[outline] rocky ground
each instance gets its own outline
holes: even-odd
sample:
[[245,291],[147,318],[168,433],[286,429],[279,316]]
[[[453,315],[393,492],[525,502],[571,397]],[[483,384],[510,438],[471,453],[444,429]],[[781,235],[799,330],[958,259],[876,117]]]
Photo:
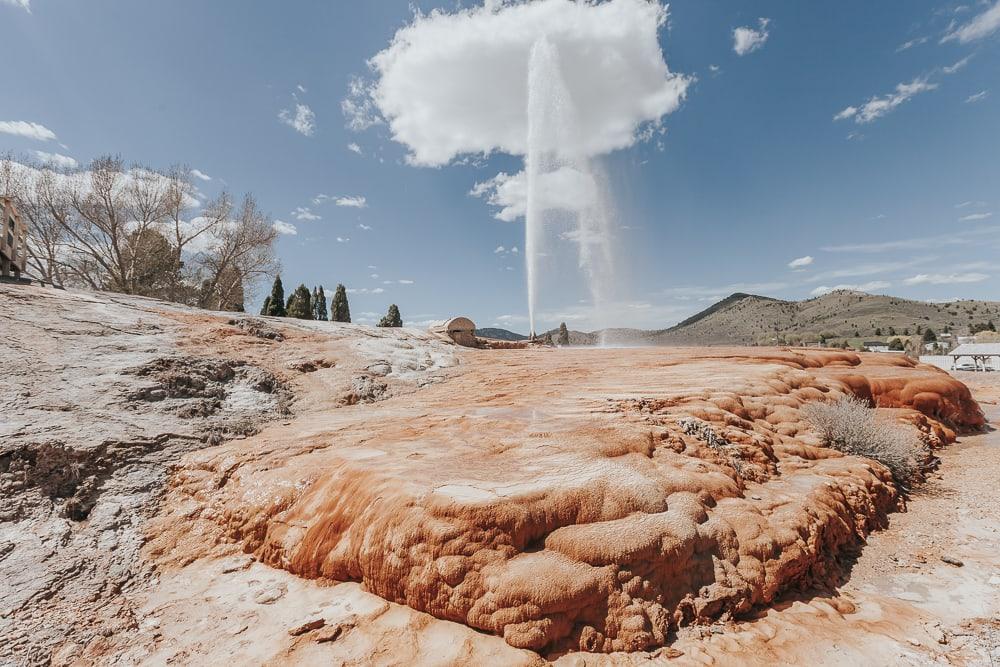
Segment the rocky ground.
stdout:
[[[997,432],[953,438],[955,431],[981,426],[983,416],[963,385],[930,368],[913,368],[896,357],[769,350],[465,350],[421,332],[208,313],[130,297],[2,286],[0,309],[9,344],[0,354],[8,376],[0,391],[0,601],[0,664],[545,664],[845,664],[989,664],[997,655],[1000,566],[994,474],[1000,454]],[[938,447],[941,465],[905,504],[884,468],[822,448],[798,412],[801,404],[847,391],[871,397]],[[966,378],[995,424],[1000,387],[986,375]]]

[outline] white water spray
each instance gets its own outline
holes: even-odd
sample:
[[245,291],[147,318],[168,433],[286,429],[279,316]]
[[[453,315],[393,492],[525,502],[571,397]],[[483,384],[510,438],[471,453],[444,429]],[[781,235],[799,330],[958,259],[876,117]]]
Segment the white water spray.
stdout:
[[530,332],[534,336],[540,277],[540,259],[545,256],[545,245],[557,227],[565,229],[559,235],[560,240],[574,242],[578,245],[578,264],[588,283],[596,319],[600,318],[609,297],[613,292],[612,229],[613,211],[603,175],[590,158],[581,151],[582,139],[579,135],[576,110],[561,71],[558,49],[543,35],[532,46],[528,65],[527,151],[525,162],[527,189],[525,233],[525,254]]

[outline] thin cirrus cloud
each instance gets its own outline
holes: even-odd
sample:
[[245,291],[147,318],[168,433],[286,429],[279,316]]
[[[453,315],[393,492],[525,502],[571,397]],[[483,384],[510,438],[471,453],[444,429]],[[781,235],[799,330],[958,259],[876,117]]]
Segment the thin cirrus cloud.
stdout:
[[965,103],[975,103],[981,101],[987,97],[990,91],[987,90],[983,90],[979,92],[969,96],[965,99]]
[[763,47],[769,37],[768,27],[770,20],[766,18],[758,18],[758,29],[756,29],[746,26],[738,27],[733,30],[733,50],[739,57],[753,52]]
[[903,280],[903,283],[907,285],[921,285],[925,284],[934,285],[963,284],[981,282],[991,278],[988,274],[973,272],[968,273],[934,274],[918,274],[914,276]]
[[934,249],[945,246],[961,246],[981,243],[985,240],[989,241],[991,237],[1000,237],[1000,226],[990,226],[964,230],[942,235],[928,236],[853,244],[826,246],[821,248],[824,252],[877,253],[899,250],[928,249]]
[[1000,0],[997,0],[993,5],[966,23],[950,31],[941,39],[941,43],[956,41],[965,44],[985,38],[1000,30]]
[[788,263],[788,268],[796,269],[803,268],[810,265],[814,262],[814,258],[811,256],[805,256],[794,259]]
[[912,39],[900,45],[896,50],[897,53],[905,51],[910,49],[916,46],[921,45],[929,41],[929,37],[925,36]]
[[[864,103],[858,106],[851,105],[844,108],[833,116],[834,121],[853,119],[856,124],[868,124],[890,113],[919,94],[935,90],[939,87],[938,83],[932,81],[925,75],[908,82],[899,83],[892,92],[884,95],[871,97]],[[965,57],[950,65],[939,68],[939,72],[945,75],[951,75],[965,67],[971,59],[971,55]]]
[[201,171],[197,169],[192,169],[188,172],[196,178],[203,181],[208,182],[213,180],[212,177]]
[[30,14],[31,13],[30,4],[30,0],[0,0],[0,4],[6,4],[22,8]]
[[979,212],[966,215],[959,218],[959,221],[965,222],[982,220],[990,218],[992,216],[992,212]]
[[351,129],[363,129],[381,121],[388,124],[393,140],[409,148],[408,163],[419,166],[442,166],[462,157],[498,152],[522,157],[527,152],[528,105],[524,74],[533,47],[544,34],[557,54],[569,93],[581,110],[574,128],[556,139],[580,157],[591,157],[628,147],[649,137],[641,131],[649,124],[656,124],[681,105],[692,78],[669,71],[659,43],[659,29],[666,24],[667,10],[662,4],[638,0],[611,0],[599,3],[540,0],[529,3],[488,3],[479,7],[420,14],[397,32],[388,46],[370,59],[373,80],[353,79],[342,107]]
[[53,131],[41,124],[27,121],[0,121],[0,133],[8,134],[34,140],[43,141],[48,141],[57,139],[56,135]]
[[365,196],[333,196],[325,194],[319,194],[312,199],[312,204],[318,206],[327,202],[332,201],[335,205],[340,207],[361,208],[367,208],[367,201]]
[[911,82],[898,84],[893,92],[882,96],[876,96],[859,106],[849,106],[844,108],[833,117],[834,121],[853,119],[856,124],[868,124],[886,115],[917,95],[924,92],[935,90],[939,85],[918,77]]

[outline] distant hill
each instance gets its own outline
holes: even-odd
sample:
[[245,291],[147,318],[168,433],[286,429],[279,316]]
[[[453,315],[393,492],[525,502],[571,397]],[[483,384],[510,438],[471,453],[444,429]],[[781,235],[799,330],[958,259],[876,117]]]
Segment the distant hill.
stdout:
[[892,336],[916,335],[929,327],[937,333],[949,331],[966,335],[972,325],[992,321],[1000,327],[1000,302],[972,300],[935,303],[842,290],[802,301],[787,301],[759,295],[735,293],[672,327],[659,330],[611,329],[588,333],[571,331],[571,344],[596,344],[602,339],[607,343],[664,345],[709,345],[796,344],[817,341],[821,338],[839,340],[865,338],[885,340]]
[[475,335],[480,337],[489,338],[497,340],[518,341],[527,340],[528,336],[500,328],[482,328],[475,330]]

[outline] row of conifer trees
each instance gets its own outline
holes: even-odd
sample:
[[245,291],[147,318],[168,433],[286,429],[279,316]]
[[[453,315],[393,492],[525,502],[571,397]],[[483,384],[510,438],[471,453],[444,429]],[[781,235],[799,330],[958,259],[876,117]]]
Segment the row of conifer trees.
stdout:
[[[328,313],[326,298],[323,286],[314,287],[312,292],[302,283],[286,299],[280,275],[277,275],[274,281],[270,295],[265,299],[260,315],[306,319],[351,323],[351,318],[346,289],[342,283],[337,285]],[[377,326],[382,327],[402,327],[401,315],[396,304],[391,304],[388,309],[387,315],[382,318]]]

